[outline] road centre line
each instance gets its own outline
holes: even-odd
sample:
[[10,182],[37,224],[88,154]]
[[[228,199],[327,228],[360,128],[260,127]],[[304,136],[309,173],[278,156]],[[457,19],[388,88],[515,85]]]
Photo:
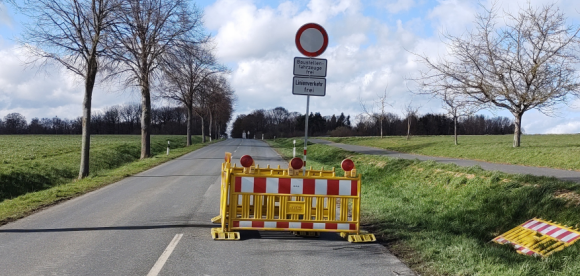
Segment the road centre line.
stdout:
[[176,235],[159,258],[147,275],[148,276],[157,276],[170,256],[180,240],[182,238],[183,234],[176,234]]

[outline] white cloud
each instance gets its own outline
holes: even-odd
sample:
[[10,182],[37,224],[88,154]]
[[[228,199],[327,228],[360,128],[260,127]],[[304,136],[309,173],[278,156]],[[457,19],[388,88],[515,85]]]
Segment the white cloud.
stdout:
[[[15,112],[23,114],[29,120],[35,117],[41,118],[46,117],[50,118],[55,116],[72,119],[82,115],[82,103],[84,95],[84,89],[80,79],[62,67],[39,68],[26,65],[25,61],[29,60],[24,49],[15,46],[0,49],[0,59],[3,63],[0,67],[0,119],[7,114]],[[134,100],[130,95],[120,93],[113,95],[106,90],[104,86],[96,86],[93,95],[93,110],[98,110],[110,106]]]
[[386,5],[387,10],[392,13],[398,13],[402,11],[407,11],[414,6],[415,6],[415,1],[413,0],[398,0],[394,1],[389,1]]
[[580,123],[579,118],[573,118],[576,120],[572,121],[569,121],[558,125],[548,129],[544,132],[547,134],[559,134],[576,133],[580,133]]
[[24,50],[15,47],[11,47],[0,51],[0,55],[3,65],[0,69],[0,94],[10,99],[3,103],[3,109],[23,108],[34,107],[40,105],[47,107],[56,104],[66,104],[72,101],[76,100],[77,95],[71,91],[74,86],[74,80],[68,73],[57,70],[52,72],[42,72],[32,68],[27,68],[24,62],[26,55]]
[[[263,9],[259,9],[254,5],[248,2],[237,3],[236,1],[226,0],[222,0],[207,8],[205,12],[206,26],[211,29],[217,29],[218,31],[216,36],[217,52],[218,57],[225,62],[234,61],[241,58],[261,57],[272,49],[283,49],[292,45],[286,42],[292,39],[294,29],[290,20],[279,11],[267,7]],[[287,8],[282,11],[288,15]]]
[[435,30],[437,30],[437,34],[443,34],[447,33],[455,35],[459,35],[470,29],[476,14],[477,2],[473,1],[459,0],[443,0],[428,14],[428,19],[433,20],[432,23]]
[[204,20],[208,29],[217,31],[215,38],[217,45],[217,56],[224,62],[236,61],[240,59],[259,58],[273,52],[287,52],[294,49],[294,37],[299,27],[307,22],[314,22],[325,26],[328,18],[344,14],[349,15],[360,11],[360,5],[358,1],[348,0],[333,1],[327,0],[313,0],[308,3],[307,8],[302,10],[295,4],[291,2],[283,2],[276,8],[266,6],[260,9],[250,1],[218,0],[212,5],[206,8]]

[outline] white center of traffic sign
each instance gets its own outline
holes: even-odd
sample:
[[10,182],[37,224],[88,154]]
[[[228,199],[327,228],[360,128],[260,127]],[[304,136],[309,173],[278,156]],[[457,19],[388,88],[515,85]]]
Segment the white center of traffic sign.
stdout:
[[305,51],[309,52],[316,52],[322,48],[324,41],[322,33],[317,29],[313,28],[310,28],[305,30],[302,34],[300,38],[300,44]]
[[308,23],[299,28],[298,32],[296,34],[295,42],[298,49],[303,55],[310,57],[314,57],[318,56],[323,53],[326,49],[328,45],[328,35],[323,27],[315,23]]

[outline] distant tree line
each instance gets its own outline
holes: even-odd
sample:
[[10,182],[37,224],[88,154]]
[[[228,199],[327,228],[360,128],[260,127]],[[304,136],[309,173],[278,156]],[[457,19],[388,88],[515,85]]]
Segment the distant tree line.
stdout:
[[[454,135],[454,126],[453,119],[445,114],[432,114],[416,115],[404,118],[392,113],[387,113],[383,122],[383,128],[386,135],[407,135],[408,127],[408,121],[411,120],[410,133],[413,135]],[[460,135],[501,135],[513,133],[514,129],[514,125],[513,120],[505,117],[489,117],[482,115],[472,115],[458,120],[457,128]],[[357,124],[351,131],[351,135],[366,136],[379,136],[380,123],[377,117],[367,117],[359,116]],[[330,135],[335,136],[346,136],[344,135],[333,135],[331,131]]]
[[[32,118],[29,123],[25,117],[19,113],[11,113],[0,119],[0,134],[82,134],[82,117],[80,116],[74,119],[61,118],[57,117],[49,118]],[[92,134],[140,134],[140,122],[141,108],[139,104],[128,104],[109,107],[103,111],[93,112],[91,116],[91,128]],[[152,107],[152,134],[186,135],[187,130],[187,110],[183,107],[179,107],[161,106],[163,107]],[[209,133],[215,139],[226,134],[227,123],[223,122],[214,121],[211,126],[214,131],[209,131],[210,126],[208,121],[204,125],[205,133]],[[196,116],[192,118],[192,135],[201,135],[202,131],[202,119]]]
[[[270,110],[256,110],[248,114],[238,115],[233,123],[231,134],[233,138],[241,138],[243,133],[249,134],[248,138],[254,138],[261,139],[263,134],[265,139],[271,139],[277,137],[294,137],[304,135],[305,115],[297,112],[290,112],[281,106]],[[350,116],[346,116],[342,113],[339,115],[323,116],[319,113],[309,113],[309,136],[333,136],[337,137],[348,136],[376,136],[380,135],[381,116],[370,116],[358,115],[355,123],[351,122]],[[410,118],[400,116],[392,113],[386,113],[382,121],[383,135],[396,136],[407,135],[408,127],[408,120],[412,120],[411,129],[412,135],[452,135],[454,131],[453,120],[444,114],[436,114],[414,115]],[[491,118],[483,115],[476,115],[459,119],[458,124],[458,133],[462,135],[500,135],[514,133],[514,121],[504,117],[495,117]]]

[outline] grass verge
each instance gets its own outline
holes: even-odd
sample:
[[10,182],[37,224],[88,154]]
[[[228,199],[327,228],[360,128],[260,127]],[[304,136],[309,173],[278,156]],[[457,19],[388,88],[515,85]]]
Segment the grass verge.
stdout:
[[[67,179],[57,172],[52,172],[58,180],[49,187],[36,191],[26,193],[10,199],[6,199],[0,202],[0,225],[19,219],[37,211],[65,200],[73,198],[105,186],[118,181],[124,178],[146,170],[173,159],[198,149],[205,145],[196,143],[189,147],[177,147],[178,142],[171,144],[172,148],[169,155],[165,155],[166,143],[168,136],[162,137],[157,137],[159,141],[152,142],[152,152],[157,153],[150,158],[140,160],[131,153],[129,154],[130,158],[121,162],[119,160],[127,157],[127,152],[123,150],[119,151],[117,146],[110,148],[103,148],[100,150],[108,152],[104,155],[95,154],[97,159],[109,157],[109,165],[96,169],[86,178],[78,180]],[[181,140],[181,137],[172,137],[177,140]],[[121,147],[132,147],[134,145],[126,145]],[[115,162],[116,166],[112,165]],[[91,163],[93,160],[91,156]]]
[[[343,158],[350,157],[355,162],[358,172],[362,174],[362,219],[365,226],[375,233],[383,243],[413,269],[423,275],[577,275],[580,270],[580,242],[545,259],[519,255],[510,246],[501,246],[489,241],[495,237],[533,217],[540,217],[576,227],[580,227],[580,184],[559,181],[555,178],[515,175],[485,171],[478,167],[465,168],[450,164],[399,159],[380,156],[362,155],[323,145],[309,145],[308,163],[317,169],[322,166],[326,168],[335,167],[338,171]],[[286,158],[290,158],[292,153],[292,139],[277,139],[269,142]]]
[[[0,140],[0,200],[9,199],[28,193],[42,190],[67,183],[78,177],[80,158],[80,149],[81,135],[1,135]],[[139,159],[141,148],[139,135],[93,135],[91,139],[90,172],[94,174],[106,170],[110,170]],[[186,144],[186,137],[182,135],[152,135],[150,144],[152,155],[164,153],[167,147],[167,141],[171,142],[171,149],[183,148]],[[200,143],[201,137],[194,137],[195,143]]]
[[454,145],[453,136],[414,136],[409,140],[402,136],[374,137],[324,137],[323,139],[341,143],[374,147],[408,153],[445,157],[468,159],[499,163],[573,170],[580,170],[580,135],[573,134],[565,135],[521,135],[521,146],[517,148],[512,148],[513,135],[487,135],[459,136],[459,145]]

